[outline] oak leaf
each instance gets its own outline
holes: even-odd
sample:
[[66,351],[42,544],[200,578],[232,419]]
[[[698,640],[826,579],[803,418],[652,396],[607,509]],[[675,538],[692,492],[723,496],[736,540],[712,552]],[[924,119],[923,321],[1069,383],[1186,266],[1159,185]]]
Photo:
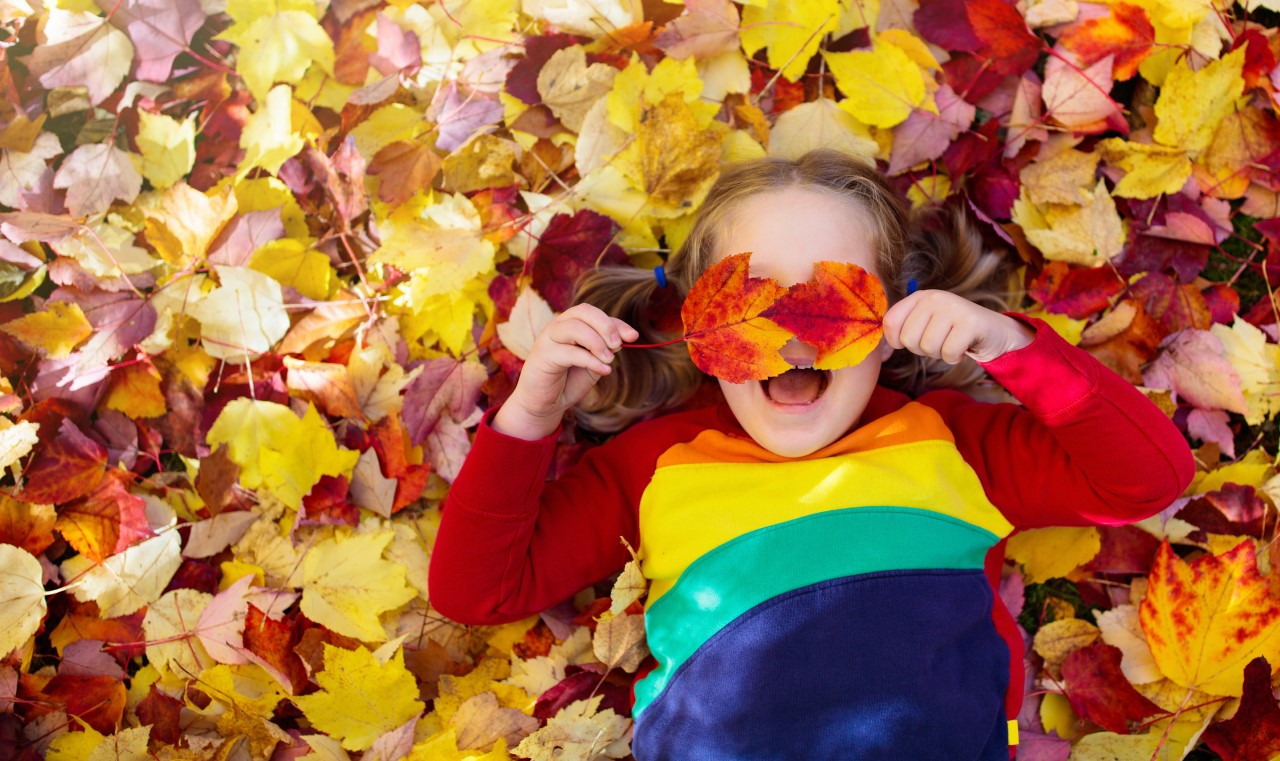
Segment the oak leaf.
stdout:
[[1260,655],[1280,663],[1280,602],[1270,595],[1266,580],[1258,574],[1253,541],[1244,541],[1222,555],[1205,555],[1189,563],[1177,558],[1167,541],[1162,544],[1149,577],[1148,591],[1140,606],[1141,623],[1160,671],[1178,685],[1220,695],[1241,696],[1245,665]]

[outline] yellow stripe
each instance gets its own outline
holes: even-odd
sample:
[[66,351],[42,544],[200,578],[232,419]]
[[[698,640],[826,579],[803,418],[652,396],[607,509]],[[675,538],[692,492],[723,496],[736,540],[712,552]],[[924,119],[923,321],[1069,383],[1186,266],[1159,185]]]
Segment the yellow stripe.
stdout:
[[692,561],[729,540],[757,529],[828,510],[878,506],[917,508],[942,514],[982,528],[1002,539],[1014,528],[988,500],[978,478],[948,437],[859,451],[823,458],[772,462],[691,463],[660,466],[643,495],[640,507],[641,571],[650,582],[647,606],[662,598]]
[[1009,739],[1008,744],[1012,746],[1018,745],[1019,741],[1018,726],[1016,720],[1008,720],[1008,737]]

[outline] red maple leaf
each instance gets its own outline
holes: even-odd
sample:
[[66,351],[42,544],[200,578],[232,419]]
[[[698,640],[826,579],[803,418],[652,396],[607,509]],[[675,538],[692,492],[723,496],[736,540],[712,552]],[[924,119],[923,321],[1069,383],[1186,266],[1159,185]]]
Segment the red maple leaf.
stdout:
[[1243,691],[1239,708],[1231,719],[1215,723],[1201,737],[1207,746],[1222,757],[1223,761],[1268,761],[1280,753],[1280,706],[1271,691],[1271,667],[1265,657],[1259,656],[1250,662],[1244,670]]
[[1067,687],[1067,696],[1073,709],[1077,714],[1112,732],[1126,734],[1130,732],[1129,721],[1137,722],[1149,716],[1167,712],[1139,693],[1126,678],[1120,668],[1122,654],[1119,648],[1103,643],[1096,643],[1072,652],[1063,664],[1062,671]]

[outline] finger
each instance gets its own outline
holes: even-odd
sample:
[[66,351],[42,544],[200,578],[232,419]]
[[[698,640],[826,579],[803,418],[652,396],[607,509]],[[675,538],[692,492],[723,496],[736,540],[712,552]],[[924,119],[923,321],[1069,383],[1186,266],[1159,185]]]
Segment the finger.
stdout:
[[935,312],[933,316],[921,337],[920,342],[920,349],[926,355],[933,358],[940,358],[941,350],[954,326],[953,321]]
[[560,344],[575,344],[586,348],[600,360],[604,362],[612,361],[613,353],[605,343],[604,339],[595,328],[580,319],[571,319],[561,320],[549,334],[553,341]]
[[920,354],[920,343],[932,317],[931,310],[923,308],[916,308],[906,317],[899,334],[899,339],[903,347],[916,354]]
[[941,358],[949,364],[955,365],[961,361],[970,347],[971,340],[964,331],[952,330],[949,334],[941,349]]
[[901,338],[902,326],[914,309],[918,301],[911,296],[898,302],[887,310],[882,321],[882,329],[886,342],[895,349],[904,348]]
[[598,308],[586,303],[576,305],[566,312],[594,329],[611,349],[616,349],[622,344],[622,339],[613,318],[608,315]]
[[548,362],[553,366],[564,369],[575,367],[580,367],[601,375],[611,373],[611,366],[607,363],[602,361],[589,351],[581,346],[570,344],[554,344],[552,348],[546,355]]
[[639,332],[624,321],[617,318],[613,318],[616,326],[622,336],[626,341],[631,342],[638,340],[639,336]]

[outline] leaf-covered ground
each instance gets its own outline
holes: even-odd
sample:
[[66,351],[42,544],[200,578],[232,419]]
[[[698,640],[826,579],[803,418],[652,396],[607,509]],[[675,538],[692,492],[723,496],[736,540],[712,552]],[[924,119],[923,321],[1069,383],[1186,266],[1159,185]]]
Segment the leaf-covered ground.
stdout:
[[[1184,498],[1139,526],[1029,531],[1011,538],[1002,596],[1028,633],[1028,696],[1020,721],[1020,759],[1268,759],[1280,753],[1280,711],[1271,684],[1280,655],[1275,412],[1280,409],[1276,286],[1280,279],[1279,3],[1164,0],[1102,3],[1073,0],[752,0],[644,0],[277,0],[10,0],[0,9],[0,468],[0,757],[62,759],[591,759],[629,756],[629,685],[646,653],[635,566],[535,618],[499,627],[461,627],[433,613],[425,586],[439,510],[482,409],[505,400],[539,326],[569,305],[572,278],[601,262],[653,267],[679,245],[722,160],[829,147],[875,157],[915,205],[955,197],[1020,266],[1022,305],[1151,395],[1197,446],[1200,473]],[[601,438],[570,427],[553,468],[561,471]]]

